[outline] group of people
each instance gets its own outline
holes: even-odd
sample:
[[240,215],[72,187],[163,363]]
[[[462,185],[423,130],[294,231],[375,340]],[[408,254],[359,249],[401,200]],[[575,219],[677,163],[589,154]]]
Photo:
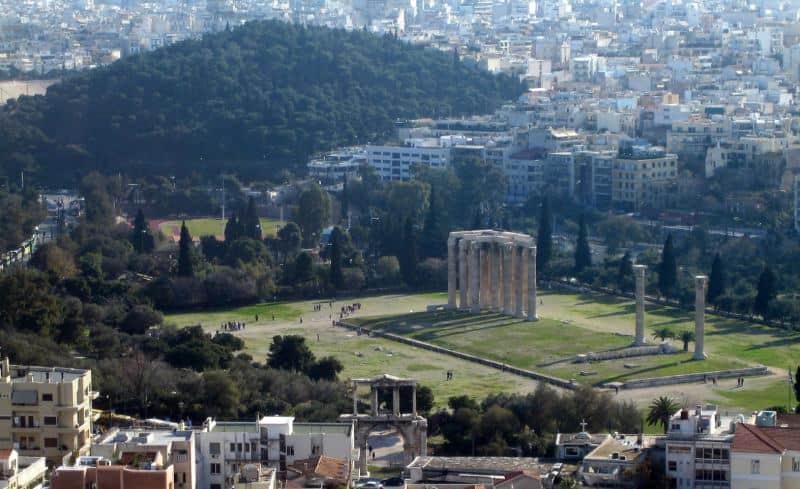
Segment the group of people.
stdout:
[[454,374],[452,370],[447,370],[446,373],[446,380],[448,381],[453,380]]
[[231,332],[236,331],[240,331],[245,329],[246,325],[244,322],[236,321],[230,321],[222,323],[221,328],[222,331]]
[[361,311],[361,303],[353,303],[350,305],[346,305],[341,307],[339,318],[342,319],[352,314],[357,311]]

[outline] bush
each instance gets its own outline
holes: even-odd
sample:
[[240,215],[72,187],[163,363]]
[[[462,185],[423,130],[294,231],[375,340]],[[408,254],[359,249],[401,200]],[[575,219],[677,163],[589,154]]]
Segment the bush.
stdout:
[[392,285],[399,284],[401,281],[399,261],[396,256],[382,256],[377,262],[375,271],[376,273],[376,281],[381,284],[386,285]]
[[447,264],[444,259],[434,258],[427,258],[417,266],[417,275],[418,283],[423,284],[426,289],[435,289],[439,290],[447,287]]
[[362,270],[357,268],[347,268],[343,270],[343,275],[344,289],[349,290],[359,290],[363,288],[365,284],[365,276]]
[[152,327],[161,324],[163,320],[162,314],[145,305],[135,305],[125,316],[120,325],[120,329],[124,332],[133,335],[140,335],[145,333]]

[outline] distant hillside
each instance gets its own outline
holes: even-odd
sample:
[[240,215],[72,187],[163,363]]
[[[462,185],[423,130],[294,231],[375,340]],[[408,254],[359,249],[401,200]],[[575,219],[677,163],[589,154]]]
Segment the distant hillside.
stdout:
[[45,97],[27,97],[7,105],[0,112],[0,174],[17,176],[22,168],[39,181],[65,181],[96,167],[106,172],[178,174],[218,172],[222,166],[252,177],[267,178],[283,168],[301,169],[310,154],[341,145],[377,140],[391,133],[396,118],[484,113],[521,94],[521,85],[510,77],[494,75],[459,63],[451,54],[409,45],[387,36],[273,22],[254,22],[232,31],[208,35],[201,40],[183,42],[157,51],[124,59],[109,66],[74,76],[50,88]]

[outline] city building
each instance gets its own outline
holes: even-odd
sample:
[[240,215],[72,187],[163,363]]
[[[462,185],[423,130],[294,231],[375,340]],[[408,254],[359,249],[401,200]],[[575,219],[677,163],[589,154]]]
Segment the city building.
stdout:
[[620,148],[618,156],[614,162],[612,174],[612,203],[614,207],[629,211],[639,211],[645,208],[662,208],[671,202],[678,179],[678,168],[677,155],[667,153],[663,148],[645,145],[636,145],[630,144]]
[[636,487],[640,482],[637,478],[649,456],[649,450],[654,445],[656,438],[639,434],[635,435],[621,435],[615,434],[609,436],[598,446],[584,457],[576,475],[586,486],[617,487]]
[[451,149],[452,145],[442,146],[440,139],[428,138],[424,139],[411,139],[406,141],[406,145],[398,146],[381,146],[367,145],[366,150],[367,163],[374,168],[378,176],[384,181],[410,180],[413,176],[412,169],[413,165],[420,165],[442,169],[449,166],[451,159]]
[[92,389],[91,370],[50,367],[11,365],[7,357],[0,360],[0,449],[14,449],[23,457],[45,457],[49,465],[61,465],[65,459],[74,459],[82,455],[88,455],[90,449],[92,428],[92,400],[98,396]]
[[16,450],[12,449],[0,449],[0,489],[26,489],[37,486],[45,480],[47,469],[45,458],[41,457],[28,457],[20,456]]
[[800,426],[782,423],[777,413],[773,411],[762,411],[756,416],[755,424],[740,423],[736,425],[731,454],[731,489],[778,489],[791,488],[800,486]]

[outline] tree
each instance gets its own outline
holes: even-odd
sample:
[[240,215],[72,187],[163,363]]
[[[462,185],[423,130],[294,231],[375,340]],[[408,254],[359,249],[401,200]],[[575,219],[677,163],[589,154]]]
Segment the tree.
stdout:
[[552,252],[552,214],[550,208],[549,198],[545,197],[542,202],[540,210],[539,225],[537,235],[537,275],[546,276],[546,268],[551,258]]
[[423,227],[420,248],[422,258],[437,257],[442,257],[445,253],[445,246],[446,238],[441,226],[440,209],[436,197],[436,193],[433,187],[431,188],[428,207]]
[[406,219],[403,231],[402,242],[403,246],[399,257],[400,271],[404,281],[408,286],[412,286],[416,285],[416,271],[418,258],[417,255],[417,246],[416,231],[410,217]]
[[278,230],[277,235],[279,244],[278,246],[279,250],[283,255],[283,263],[285,264],[287,260],[292,258],[300,251],[303,242],[302,233],[299,226],[293,222],[288,222]]
[[330,274],[329,279],[332,286],[336,289],[340,289],[344,286],[344,281],[342,269],[342,245],[341,232],[338,226],[332,230],[330,237]]
[[149,329],[162,323],[163,317],[161,313],[153,309],[149,306],[143,305],[136,305],[128,312],[120,325],[120,329],[125,332],[132,335],[138,335],[145,334]]
[[337,358],[330,356],[326,356],[315,362],[311,365],[307,373],[312,380],[321,380],[336,381],[339,373],[343,370],[344,366],[342,364]]
[[178,276],[185,277],[190,277],[194,276],[193,249],[193,245],[192,238],[184,220],[182,223],[180,234],[178,263],[177,272]]
[[301,283],[310,280],[313,276],[313,261],[311,256],[305,252],[300,252],[295,258],[294,265],[295,281]]
[[234,382],[228,372],[216,370],[207,372],[203,376],[204,384],[203,395],[203,404],[209,415],[221,418],[232,417],[236,417],[240,403],[239,390]]
[[687,330],[680,332],[679,338],[683,343],[683,351],[688,353],[688,347],[689,343],[694,341],[695,337],[694,332]]
[[243,218],[244,235],[255,240],[262,240],[262,232],[260,220],[257,211],[256,203],[254,198],[250,197],[248,201],[248,205]]
[[629,252],[626,252],[620,260],[617,275],[617,286],[619,290],[624,292],[629,290],[633,276],[633,263]]
[[[795,374],[793,386],[794,391],[796,400],[800,403],[800,365],[798,365]],[[800,408],[800,404],[798,404],[798,408]]]
[[725,294],[726,286],[726,278],[724,266],[721,258],[720,253],[716,253],[711,267],[711,271],[709,275],[709,283],[707,293],[707,299],[708,303],[716,306],[719,298]]
[[315,363],[315,357],[306,343],[304,336],[294,335],[288,335],[282,336],[278,335],[273,337],[273,341],[270,345],[267,361],[267,365],[272,368],[304,373],[309,371],[310,367]]
[[348,184],[348,180],[345,176],[340,202],[341,214],[342,219],[346,222],[349,214],[349,203]]
[[141,209],[139,209],[134,220],[133,230],[130,237],[131,244],[132,244],[135,251],[139,253],[148,253],[152,252],[155,246],[154,238],[151,233],[143,212]]
[[225,225],[224,234],[225,239],[226,243],[232,242],[242,237],[243,233],[242,223],[241,223],[237,214],[236,213],[232,213]]
[[770,267],[766,266],[762,271],[759,277],[756,296],[753,303],[753,309],[755,313],[761,315],[764,319],[768,319],[770,303],[777,297],[777,289],[776,278]]
[[309,247],[316,247],[322,228],[330,221],[330,201],[326,192],[317,184],[312,184],[309,188],[301,193],[298,199],[298,203],[296,215],[296,220],[301,230],[304,246]]
[[677,281],[677,266],[672,236],[670,233],[665,242],[662,252],[661,261],[658,266],[658,284],[660,293],[667,298],[671,296],[675,288]]
[[649,407],[646,419],[648,423],[652,425],[661,424],[666,434],[670,418],[679,408],[678,404],[671,398],[667,396],[660,396],[651,403]]
[[668,328],[660,328],[653,333],[653,338],[660,338],[662,342],[668,339],[674,338],[674,333]]
[[591,266],[591,251],[588,240],[588,233],[585,221],[585,215],[581,214],[579,222],[579,230],[575,250],[575,272],[579,274]]

